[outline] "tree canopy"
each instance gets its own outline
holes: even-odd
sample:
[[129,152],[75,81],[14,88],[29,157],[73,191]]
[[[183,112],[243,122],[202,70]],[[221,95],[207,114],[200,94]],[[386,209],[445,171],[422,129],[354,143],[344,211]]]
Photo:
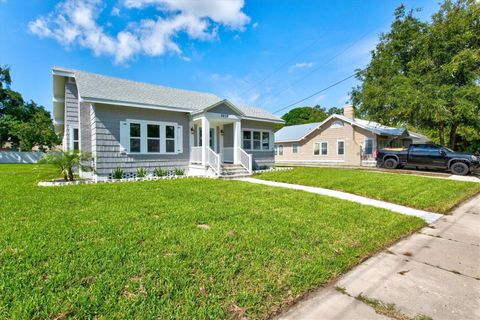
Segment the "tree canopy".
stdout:
[[30,150],[35,147],[39,147],[42,151],[47,148],[51,148],[58,143],[58,138],[55,133],[53,123],[51,119],[50,114],[44,107],[39,105],[33,101],[25,102],[21,94],[18,92],[11,90],[11,85],[12,81],[9,67],[0,67],[0,147],[9,141],[12,145],[13,149]]
[[285,126],[303,124],[316,122],[320,122],[327,118],[328,116],[324,108],[318,106],[311,107],[307,107],[309,106],[295,108],[289,111],[281,117],[285,122]]
[[[415,10],[407,11],[403,5],[396,9],[394,21],[389,32],[381,35],[380,40],[374,51],[369,65],[358,73],[357,77],[362,83],[352,90],[352,101],[362,116],[390,125],[412,126],[426,132],[434,132],[440,144],[445,145],[448,137],[448,145],[452,148],[457,148],[457,141],[461,140],[463,144],[467,141],[466,137],[456,138],[459,134],[463,135],[480,129],[480,4],[474,0],[461,0],[455,1],[447,0],[442,3],[438,12],[434,14],[429,22],[420,21],[415,15]],[[470,148],[462,144],[463,149]]]

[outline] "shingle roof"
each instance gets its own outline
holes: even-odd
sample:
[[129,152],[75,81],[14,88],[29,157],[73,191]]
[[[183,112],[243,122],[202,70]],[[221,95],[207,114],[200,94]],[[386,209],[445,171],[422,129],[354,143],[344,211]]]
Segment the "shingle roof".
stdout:
[[[219,97],[211,93],[198,92],[145,83],[128,80],[96,74],[74,69],[68,69],[60,67],[54,67],[53,70],[63,72],[74,73],[80,96],[83,100],[114,101],[120,103],[128,103],[162,107],[176,108],[184,110],[199,111],[207,108],[225,99]],[[280,118],[260,108],[248,107],[238,107],[247,117],[251,117],[270,120],[281,121]]]
[[300,140],[309,133],[317,128],[321,123],[317,122],[318,123],[311,123],[298,125],[288,126],[284,127],[275,133],[275,141],[296,141]]
[[336,118],[352,124],[379,135],[398,136],[407,135],[410,133],[404,128],[396,128],[385,126],[375,122],[356,118],[352,119],[336,114],[329,117],[322,122],[311,123],[284,127],[275,133],[275,142],[295,141],[299,141],[313,131],[320,127],[332,118]]

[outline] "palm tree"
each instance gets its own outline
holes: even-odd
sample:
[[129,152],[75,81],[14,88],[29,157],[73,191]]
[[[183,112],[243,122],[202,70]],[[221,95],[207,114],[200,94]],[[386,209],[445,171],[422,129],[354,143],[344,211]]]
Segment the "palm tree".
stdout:
[[60,152],[52,152],[48,153],[40,159],[39,163],[50,164],[55,166],[60,169],[63,176],[66,181],[74,181],[74,176],[73,171],[77,168],[87,171],[91,170],[91,166],[84,164],[84,162],[89,160],[90,155],[76,151],[64,151]]

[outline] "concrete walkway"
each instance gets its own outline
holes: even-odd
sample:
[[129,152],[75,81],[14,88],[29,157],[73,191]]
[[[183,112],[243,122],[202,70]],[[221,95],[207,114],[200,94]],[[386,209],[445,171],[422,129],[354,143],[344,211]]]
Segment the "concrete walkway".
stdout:
[[359,203],[366,205],[370,205],[375,207],[387,209],[401,214],[414,216],[424,219],[427,223],[431,223],[442,217],[441,214],[429,212],[387,202],[368,198],[344,192],[333,190],[316,187],[312,187],[300,185],[278,182],[264,180],[252,178],[244,178],[239,180],[276,187],[280,187],[298,190],[301,190],[309,192],[328,196]]
[[282,319],[392,319],[410,319],[422,315],[436,320],[473,319],[480,319],[480,195],[454,210],[452,215],[444,216],[434,223],[364,262],[343,276],[335,283],[328,287],[318,290],[277,318]]

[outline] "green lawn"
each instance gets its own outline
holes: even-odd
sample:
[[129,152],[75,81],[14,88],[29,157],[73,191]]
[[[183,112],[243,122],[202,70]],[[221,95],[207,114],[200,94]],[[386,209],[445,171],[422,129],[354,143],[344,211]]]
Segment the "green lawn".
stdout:
[[296,168],[291,170],[260,173],[256,178],[267,180],[339,190],[359,195],[417,208],[436,212],[445,213],[459,203],[480,192],[480,183],[455,181],[409,175],[375,172],[367,170],[332,168]]
[[377,250],[424,225],[422,220],[397,214],[384,210],[303,192],[250,184],[244,182],[207,179],[188,179],[59,187],[36,187],[36,181],[53,178],[55,174],[50,167],[35,165],[0,165],[0,319],[84,318],[109,319],[179,319],[236,318],[244,314],[250,318],[265,318],[310,290],[339,275]]

